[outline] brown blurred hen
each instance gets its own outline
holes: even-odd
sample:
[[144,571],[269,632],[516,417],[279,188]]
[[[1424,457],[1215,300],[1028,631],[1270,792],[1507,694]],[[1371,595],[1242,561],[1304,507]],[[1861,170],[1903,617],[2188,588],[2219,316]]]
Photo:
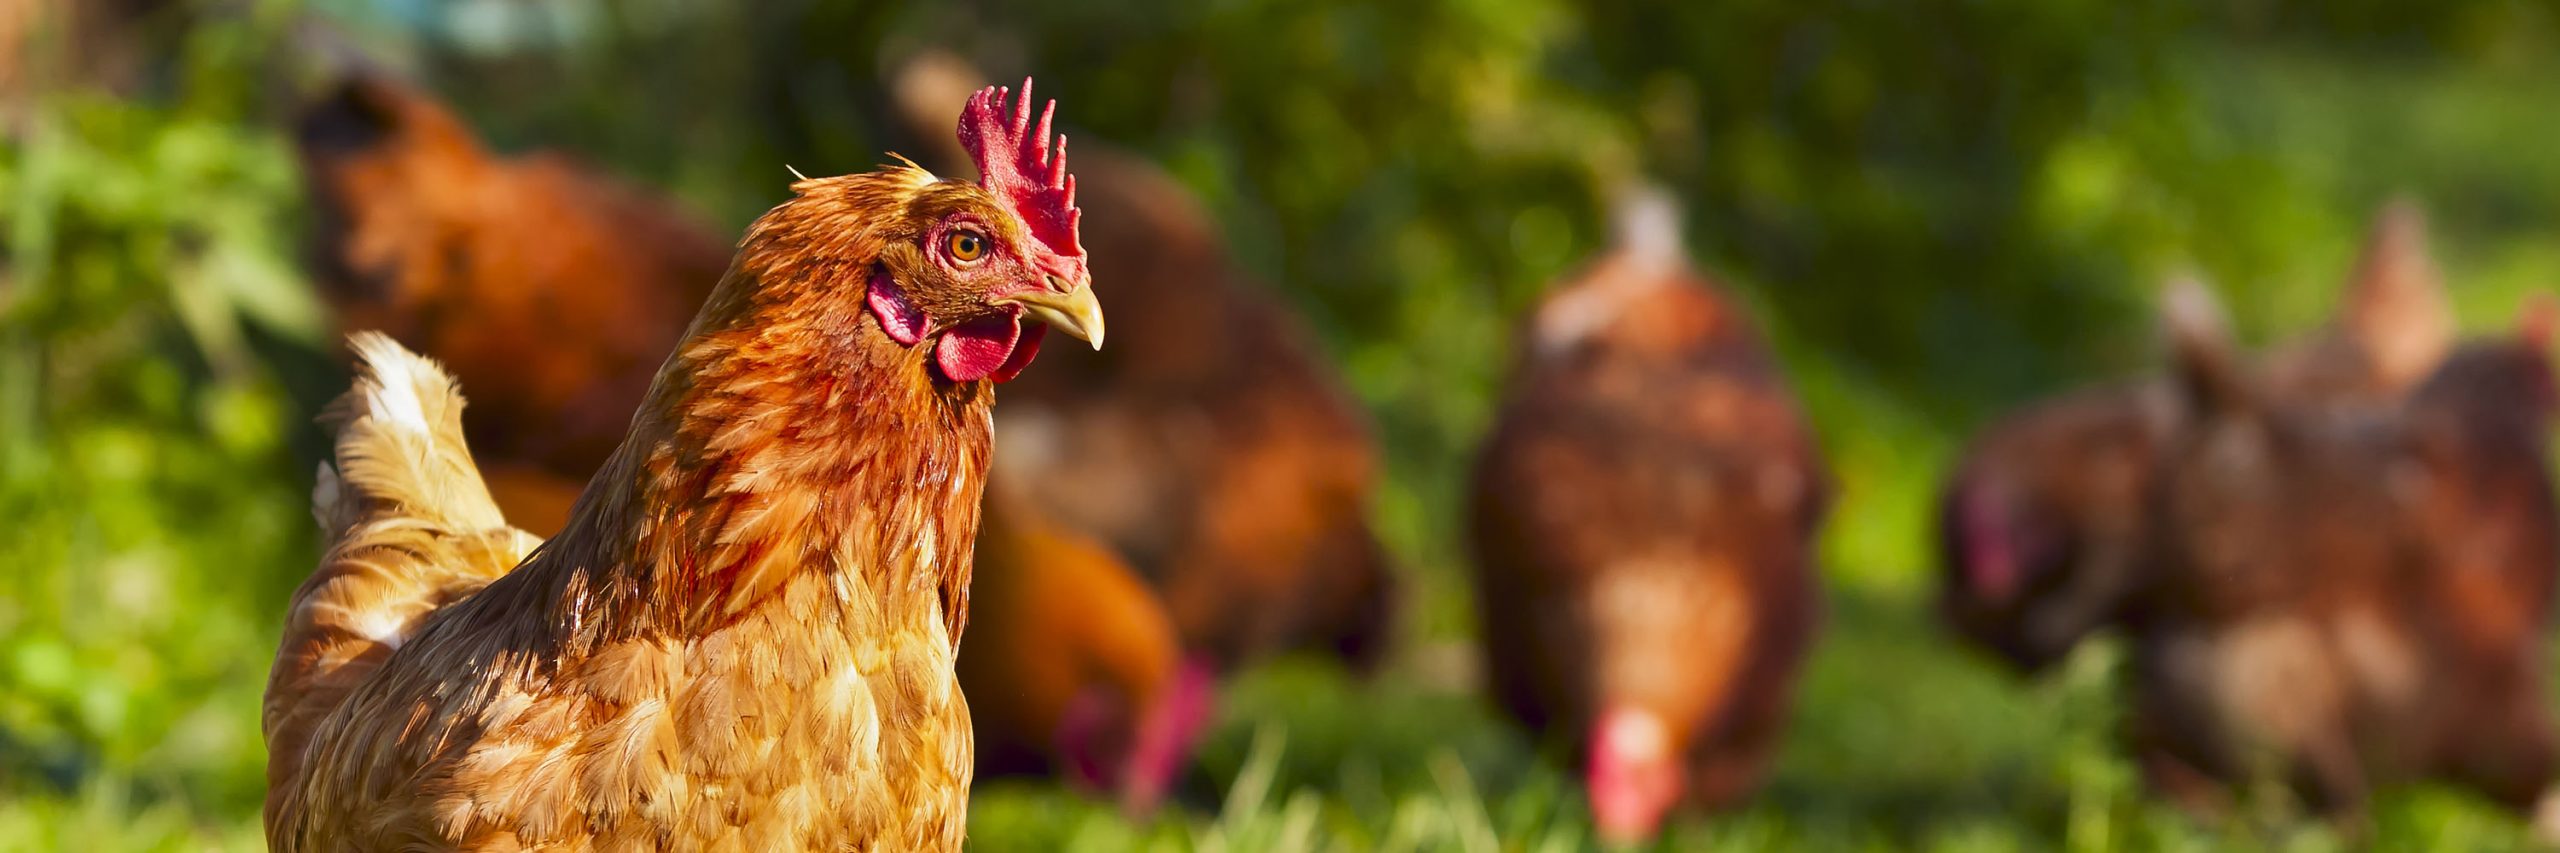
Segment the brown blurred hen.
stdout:
[[318,572],[296,594],[267,695],[268,839],[276,849],[957,849],[973,762],[967,711],[952,662],[968,613],[969,571],[988,456],[991,387],[1024,368],[1049,327],[1101,342],[1061,139],[1053,155],[1047,114],[1032,126],[1028,83],[1016,109],[997,88],[973,96],[959,126],[984,179],[945,181],[912,166],[795,183],[793,196],[751,225],[737,258],[652,382],[624,440],[576,503],[564,531],[526,555],[531,538],[504,525],[458,436],[460,399],[442,371],[378,335],[361,335],[358,385],[336,408],[338,467],[324,470],[314,499],[331,544]]
[[978,550],[972,608],[980,624],[963,645],[958,675],[975,708],[981,775],[1045,771],[1086,789],[1111,791],[1133,813],[1149,810],[1174,784],[1212,711],[1210,676],[1201,665],[1184,659],[1174,625],[1154,591],[1103,545],[1044,518],[1000,484],[989,491]]
[[1773,357],[1739,306],[1689,267],[1669,200],[1642,196],[1622,212],[1617,249],[1546,298],[1529,319],[1521,361],[1471,487],[1471,522],[1484,648],[1495,695],[1521,722],[1575,743],[1585,762],[1594,817],[1605,835],[1620,839],[1644,838],[1678,802],[1727,807],[1754,789],[1777,748],[1796,673],[1820,618],[1812,539],[1827,506],[1828,480],[1816,446]]
[[[999,474],[1020,484],[1031,503],[1057,520],[1107,541],[1161,589],[1187,646],[1223,669],[1274,653],[1305,650],[1339,654],[1366,668],[1386,651],[1397,587],[1394,569],[1368,518],[1380,465],[1366,419],[1296,319],[1230,258],[1212,219],[1191,194],[1156,167],[1126,153],[1089,146],[1079,156],[1094,185],[1084,198],[1090,243],[1111,264],[1103,284],[1114,300],[1114,347],[1102,353],[1062,353],[1041,373],[1011,387],[999,430]],[[930,129],[949,123],[949,93],[975,87],[980,77],[951,57],[931,54],[901,69],[897,94],[910,125]]]
[[[2135,670],[2141,699],[2134,730],[2152,781],[2191,806],[2221,807],[2225,785],[2263,778],[2282,780],[2313,809],[2355,815],[2376,785],[2436,777],[2466,785],[2519,812],[2537,807],[2557,768],[2541,676],[2556,523],[2540,439],[2521,437],[2548,419],[2546,353],[2531,345],[2470,346],[2403,406],[2378,409],[2287,402],[2235,355],[2208,292],[2190,283],[2172,291],[2169,315],[2181,390],[2196,418],[2166,453],[2158,494],[2156,573],[2134,604]],[[2485,407],[2484,386],[2518,395]]]
[[379,329],[410,347],[435,356],[470,386],[473,404],[463,426],[477,456],[506,472],[500,503],[518,523],[547,534],[566,519],[541,495],[584,483],[619,442],[654,373],[731,260],[727,241],[665,202],[620,184],[553,152],[501,159],[487,152],[452,113],[426,95],[382,78],[356,77],[307,108],[296,131],[304,168],[319,214],[314,243],[317,279],[345,329]]

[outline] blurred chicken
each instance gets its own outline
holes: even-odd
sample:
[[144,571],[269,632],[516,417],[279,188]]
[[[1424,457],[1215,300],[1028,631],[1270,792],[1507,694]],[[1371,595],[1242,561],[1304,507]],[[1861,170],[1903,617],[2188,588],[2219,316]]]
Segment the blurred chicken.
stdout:
[[345,329],[378,329],[445,362],[471,388],[473,405],[464,427],[476,454],[504,472],[501,504],[518,523],[547,534],[566,519],[565,504],[547,496],[581,487],[619,442],[652,376],[730,260],[727,242],[670,204],[617,183],[552,152],[503,159],[486,152],[453,114],[421,93],[381,78],[357,77],[338,86],[304,112],[296,137],[320,219],[315,238],[317,279]]
[[[2038,671],[2063,657],[2084,637],[2121,618],[2128,595],[2144,581],[2141,553],[2160,456],[2188,425],[2171,383],[2154,379],[2118,383],[2070,393],[2005,417],[1976,437],[1946,488],[1941,503],[1941,613],[1958,632],[2026,672]],[[2424,220],[2412,202],[2387,204],[2378,217],[2332,321],[2319,332],[2267,357],[2265,393],[2301,405],[2391,406],[2441,363],[2454,333],[2440,277],[2427,250]]]
[[2478,418],[2543,423],[2548,412],[2502,417],[2473,409],[2483,384],[2529,388],[2547,375],[2542,352],[2459,357],[2405,407],[2380,410],[2287,401],[2235,353],[2209,293],[2191,282],[2172,289],[2168,312],[2180,389],[2195,418],[2161,467],[2155,574],[2135,604],[2136,740],[2152,782],[2187,805],[2213,810],[2228,807],[2228,786],[2256,779],[2280,780],[2316,812],[2357,815],[2375,785],[2437,777],[2469,787],[2521,813],[2534,810],[2552,780],[2554,742],[2542,694],[2540,633],[2547,618],[2555,520],[2539,442],[2480,442]]
[[335,407],[336,467],[323,467],[314,502],[330,546],[317,573],[296,593],[267,693],[268,841],[276,849],[959,849],[974,750],[953,660],[968,617],[970,574],[989,452],[992,387],[1026,368],[1050,327],[1100,345],[1104,328],[1077,233],[1073,183],[1045,112],[1034,127],[1029,84],[1014,107],[993,87],[972,97],[958,125],[982,181],[946,181],[910,166],[792,184],[795,195],[761,217],[647,392],[622,441],[548,544],[506,526],[460,438],[460,397],[443,371],[379,335],[359,335],[357,386]]
[[1593,814],[1603,834],[1622,841],[1647,837],[1680,802],[1713,809],[1734,804],[1755,788],[1777,749],[1798,668],[1820,618],[1812,539],[1827,506],[1828,474],[1776,362],[1739,306],[1692,269],[1681,248],[1678,218],[1667,198],[1639,193],[1622,209],[1617,247],[1534,309],[1521,344],[1523,357],[1471,488],[1471,522],[1487,667],[1497,699],[1527,726],[1573,741],[1585,763]]
[[1145,813],[1172,788],[1212,713],[1211,677],[1202,665],[1184,660],[1174,626],[1153,590],[1101,544],[1053,523],[1007,493],[1000,483],[989,492],[977,557],[972,608],[979,621],[958,658],[961,686],[974,705],[980,774],[1051,773],[1089,790],[1113,791],[1131,813]]
[[[1379,471],[1375,443],[1362,413],[1289,311],[1272,299],[1229,257],[1212,219],[1180,184],[1137,157],[1088,144],[1078,147],[1091,187],[1083,197],[1094,254],[1107,259],[1102,285],[1115,303],[1113,348],[1099,353],[1060,353],[1051,368],[1008,388],[999,429],[999,475],[1022,483],[1030,501],[1053,518],[1109,542],[1162,590],[1186,645],[1221,669],[1274,653],[1305,649],[1339,654],[1365,669],[1386,650],[1397,587],[1394,570],[1367,518]],[[909,125],[925,130],[949,124],[949,93],[973,88],[983,78],[953,57],[933,53],[906,63],[894,83]]]

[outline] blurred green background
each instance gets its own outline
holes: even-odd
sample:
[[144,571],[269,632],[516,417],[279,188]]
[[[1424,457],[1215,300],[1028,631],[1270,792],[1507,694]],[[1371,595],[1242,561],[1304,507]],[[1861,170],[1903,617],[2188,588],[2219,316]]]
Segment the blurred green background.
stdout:
[[[2006,405],[2149,362],[2152,284],[2173,270],[2203,270],[2256,340],[2309,327],[2323,315],[2373,208],[2398,191],[2426,201],[2466,327],[2501,326],[2526,291],[2560,280],[2559,12],[2527,2],[1973,0],[1641,3],[1534,0],[830,3],[559,0],[0,0],[0,304],[0,849],[255,849],[263,777],[257,705],[285,600],[316,558],[306,494],[319,440],[311,407],[340,377],[301,268],[302,194],[280,125],[294,100],[349,54],[401,70],[451,98],[500,148],[561,147],[678,195],[709,220],[734,229],[783,196],[786,162],[813,174],[863,170],[902,147],[881,81],[892,60],[926,46],[969,54],[999,78],[1035,72],[1076,133],[1147,153],[1206,199],[1243,259],[1307,316],[1381,426],[1392,462],[1380,520],[1422,590],[1398,663],[1366,685],[1315,662],[1278,664],[1239,683],[1183,807],[1138,826],[1053,787],[1006,783],[979,797],[972,838],[983,849],[1575,849],[1589,844],[1574,789],[1469,693],[1462,667],[1470,621],[1453,511],[1466,457],[1487,420],[1515,312],[1602,241],[1608,193],[1639,177],[1667,182],[1689,203],[1691,246],[1762,312],[1822,430],[1845,491],[1824,542],[1833,613],[1774,784],[1743,814],[1677,826],[1667,847],[1975,850],[2322,849],[2361,842],[2315,826],[2199,826],[2147,801],[2111,739],[2116,650],[2088,648],[2049,684],[2013,680],[1955,647],[1928,619],[1927,498],[1962,434]],[[2424,788],[2388,796],[2361,841],[2395,849],[2491,849],[2522,844],[2518,826],[2477,803]],[[137,15],[127,41],[102,44],[43,29],[41,11],[68,5]]]

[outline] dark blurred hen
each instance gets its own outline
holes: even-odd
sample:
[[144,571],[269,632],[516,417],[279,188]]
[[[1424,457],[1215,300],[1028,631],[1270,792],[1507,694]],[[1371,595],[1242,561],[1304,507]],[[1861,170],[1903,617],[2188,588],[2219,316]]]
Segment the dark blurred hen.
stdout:
[[2208,293],[2192,283],[2172,290],[2169,316],[2179,387],[2194,420],[2165,454],[2158,493],[2154,574],[2134,603],[2135,670],[2140,699],[2133,732],[2152,781],[2181,802],[2212,810],[2228,805],[2228,786],[2256,779],[2280,780],[2317,812],[2353,816],[2377,785],[2433,777],[2465,785],[2518,812],[2534,810],[2553,779],[2554,744],[2541,682],[2556,520],[2538,432],[2550,417],[2547,358],[2535,321],[2517,342],[2468,346],[2402,406],[2377,408],[2288,401],[2235,353]]
[[[2087,635],[2122,618],[2127,598],[2144,579],[2141,553],[2149,527],[2149,497],[2165,447],[2188,427],[2187,414],[2169,382],[2146,378],[2076,391],[2008,415],[1977,435],[1945,489],[1941,503],[1941,613],[1958,632],[2023,670],[2036,671],[2059,659]],[[2412,203],[2395,201],[2380,213],[2332,321],[2323,330],[2268,356],[2263,385],[2270,396],[2302,405],[2392,406],[2441,362],[2454,334],[2440,278],[2427,250],[2424,221]]]
[[[1338,654],[1365,668],[1385,651],[1398,584],[1386,553],[1367,519],[1378,474],[1377,449],[1364,416],[1298,322],[1229,257],[1213,219],[1185,189],[1151,164],[1101,145],[1079,142],[1086,240],[1105,264],[1100,285],[1115,305],[1111,349],[1055,354],[1042,372],[1008,387],[999,427],[998,475],[1026,485],[1026,498],[1054,518],[1109,542],[1162,590],[1187,645],[1223,669],[1269,654],[1306,649]],[[947,55],[912,59],[899,73],[897,93],[909,123],[924,140],[950,122],[949,95],[981,85],[978,74]]]
[[1828,480],[1818,449],[1776,363],[1741,306],[1694,270],[1681,249],[1677,215],[1665,198],[1640,193],[1622,210],[1617,247],[1543,300],[1526,323],[1519,366],[1472,483],[1470,519],[1487,668],[1497,699],[1527,726],[1572,743],[1585,764],[1593,814],[1605,836],[1628,840],[1651,835],[1668,811],[1685,801],[1709,809],[1733,804],[1755,788],[1778,746],[1796,673],[1820,619],[1813,536],[1827,508]]

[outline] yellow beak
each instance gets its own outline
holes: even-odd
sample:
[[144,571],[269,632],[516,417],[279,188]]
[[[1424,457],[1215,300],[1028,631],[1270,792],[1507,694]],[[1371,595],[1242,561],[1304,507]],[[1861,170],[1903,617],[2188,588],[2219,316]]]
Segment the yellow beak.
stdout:
[[1090,344],[1098,351],[1102,346],[1105,333],[1103,313],[1090,285],[1061,292],[1050,288],[1001,298],[998,303],[1020,305],[1029,318],[1037,320]]

